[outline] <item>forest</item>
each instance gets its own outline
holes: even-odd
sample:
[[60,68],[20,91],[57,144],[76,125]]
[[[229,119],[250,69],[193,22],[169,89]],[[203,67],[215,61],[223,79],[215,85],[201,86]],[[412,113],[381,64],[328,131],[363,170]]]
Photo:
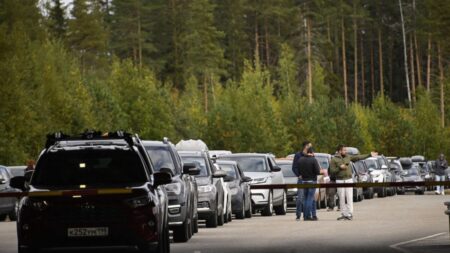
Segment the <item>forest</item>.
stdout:
[[450,1],[434,0],[34,0],[0,0],[0,164],[9,165],[24,164],[27,159],[36,159],[43,147],[47,133],[57,131],[72,134],[91,129],[107,131],[120,129],[139,134],[141,138],[157,140],[167,137],[175,143],[182,139],[203,139],[211,149],[224,149],[236,152],[269,152],[282,156],[295,152],[305,139],[310,140],[319,152],[333,153],[338,143],[358,147],[363,152],[374,150],[389,156],[408,156],[420,154],[434,160],[440,152],[450,155],[450,61]]

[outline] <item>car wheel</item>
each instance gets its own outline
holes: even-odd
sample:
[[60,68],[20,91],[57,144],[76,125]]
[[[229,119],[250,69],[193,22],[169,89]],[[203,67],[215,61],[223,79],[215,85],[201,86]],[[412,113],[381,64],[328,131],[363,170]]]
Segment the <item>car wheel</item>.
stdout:
[[273,212],[273,197],[272,192],[269,192],[268,201],[268,203],[264,208],[261,213],[262,216],[272,216]]
[[228,222],[232,222],[232,214],[230,213],[228,213]]
[[276,215],[286,215],[287,211],[287,198],[286,193],[287,192],[283,191],[283,200],[282,205],[278,206],[279,207],[275,207],[275,211]]
[[211,215],[206,221],[206,227],[211,228],[216,228],[218,225],[218,220],[217,211],[214,211]]
[[194,235],[196,233],[198,233],[198,218],[195,218],[193,222],[193,231]]
[[220,214],[219,213],[218,217],[217,221],[218,219],[218,224],[219,226],[223,226],[225,222],[224,223],[225,218],[224,220],[224,215],[222,214]]
[[189,230],[190,224],[188,224],[188,220],[186,219],[183,223],[183,225],[182,226],[178,226],[173,229],[173,238],[174,242],[186,242],[189,240],[190,236]]
[[248,210],[245,211],[245,218],[251,218],[253,213],[251,200],[249,206]]
[[242,202],[241,209],[242,210],[237,213],[236,214],[236,219],[244,219],[245,217],[245,197]]
[[14,210],[9,213],[9,215],[8,215],[10,220],[12,221],[16,221],[17,219],[17,214],[19,205],[19,201],[17,200],[15,203],[15,205]]
[[378,197],[384,198],[385,196],[386,198],[386,190],[384,187],[382,188],[378,191]]

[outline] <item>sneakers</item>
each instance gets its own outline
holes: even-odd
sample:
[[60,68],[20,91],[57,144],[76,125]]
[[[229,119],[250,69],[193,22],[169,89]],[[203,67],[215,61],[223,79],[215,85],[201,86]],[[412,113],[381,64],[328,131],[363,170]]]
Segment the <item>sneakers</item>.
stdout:
[[296,219],[296,221],[300,221],[300,217],[297,216]]
[[342,215],[341,217],[337,218],[337,220],[353,220],[353,216],[346,216]]
[[435,191],[436,196],[437,195],[440,195],[439,191]]
[[305,216],[304,221],[313,221],[314,219],[310,217],[306,217]]
[[318,221],[319,220],[317,216],[313,216],[312,219],[314,221]]
[[334,210],[334,208],[327,208],[327,212],[330,212]]
[[445,193],[446,192],[442,191],[441,195],[445,195]]

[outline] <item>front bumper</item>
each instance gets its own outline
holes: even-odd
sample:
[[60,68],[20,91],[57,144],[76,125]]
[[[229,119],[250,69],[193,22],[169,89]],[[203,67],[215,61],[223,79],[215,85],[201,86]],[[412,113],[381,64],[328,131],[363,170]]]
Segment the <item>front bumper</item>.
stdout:
[[204,220],[209,218],[216,211],[217,207],[216,199],[215,197],[215,193],[213,192],[199,192],[198,195],[198,202],[197,207],[198,217],[200,220]]
[[251,191],[252,203],[256,209],[264,206],[268,204],[269,202],[269,198],[270,190],[268,189],[252,189]]
[[170,228],[178,226],[181,226],[186,219],[187,213],[187,207],[185,203],[181,203],[183,204],[172,204],[168,206],[168,218],[169,226]]

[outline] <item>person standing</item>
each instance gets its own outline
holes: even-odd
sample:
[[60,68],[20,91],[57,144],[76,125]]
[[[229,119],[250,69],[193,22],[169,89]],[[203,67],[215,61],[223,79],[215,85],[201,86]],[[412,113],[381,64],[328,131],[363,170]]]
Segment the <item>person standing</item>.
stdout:
[[[317,184],[317,176],[320,175],[320,167],[317,161],[314,156],[314,153],[312,147],[307,148],[306,155],[301,157],[298,163],[299,169],[299,173],[302,178],[304,184]],[[314,209],[316,188],[305,188],[304,191],[305,198],[304,205],[304,221],[314,220],[318,220],[315,214]]]
[[[340,144],[337,148],[337,154],[332,158],[330,166],[331,172],[335,175],[337,184],[342,183],[353,183],[352,172],[350,162],[354,162],[365,159],[371,156],[375,156],[379,155],[375,152],[370,153],[372,154],[352,156],[348,155],[346,149],[344,145]],[[353,188],[349,187],[343,188],[342,187],[337,189],[339,198],[339,204],[341,211],[342,216],[337,219],[339,220],[353,220]]]
[[[301,157],[303,157],[306,153],[307,149],[312,145],[311,142],[306,140],[302,144],[302,150],[296,153],[293,160],[292,170],[293,172],[298,178],[297,184],[301,184],[303,183],[302,178],[299,171],[299,165],[298,163]],[[305,212],[304,211],[304,190],[303,188],[299,188],[297,189],[296,210],[296,220],[300,222],[301,214]]]
[[[435,180],[436,181],[445,181],[445,171],[448,167],[448,163],[445,158],[444,154],[441,153],[436,161]],[[436,191],[434,192],[438,195],[440,194],[445,195],[444,186],[436,186]]]

